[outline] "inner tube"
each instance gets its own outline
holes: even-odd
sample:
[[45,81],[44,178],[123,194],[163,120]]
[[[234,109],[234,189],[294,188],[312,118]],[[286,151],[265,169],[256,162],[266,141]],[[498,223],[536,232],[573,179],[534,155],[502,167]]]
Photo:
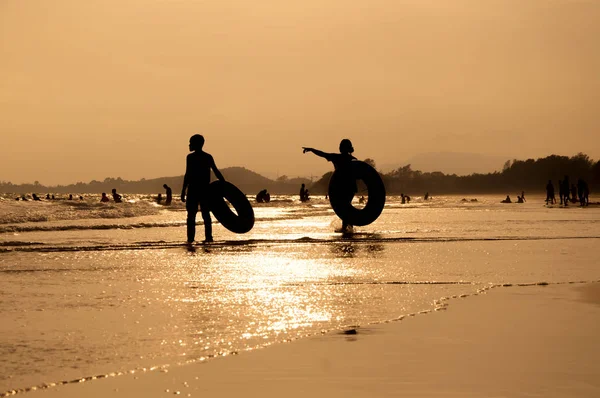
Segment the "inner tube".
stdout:
[[[216,180],[210,184],[210,210],[218,221],[228,230],[235,233],[245,233],[250,231],[253,227],[255,219],[253,208],[243,192],[239,190],[236,186],[226,181]],[[227,202],[231,204],[235,210],[235,212],[231,210]]]
[[328,194],[331,205],[335,213],[345,222],[351,225],[358,226],[362,226],[370,224],[378,218],[384,208],[386,197],[385,187],[380,175],[373,167],[366,163],[361,161],[351,161],[351,172],[354,179],[358,181],[362,181],[368,190],[367,196],[367,202],[364,208],[360,209],[354,207],[351,203],[354,196],[354,192],[349,192],[347,185],[347,180],[340,176],[339,171],[334,171],[329,183]]

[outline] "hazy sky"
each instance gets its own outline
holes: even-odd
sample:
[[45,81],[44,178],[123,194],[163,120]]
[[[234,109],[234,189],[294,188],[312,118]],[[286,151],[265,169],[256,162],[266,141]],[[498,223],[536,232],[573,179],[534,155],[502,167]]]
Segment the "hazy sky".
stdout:
[[571,155],[581,151],[600,159],[600,0],[187,0],[0,0],[0,180],[52,184],[118,177],[136,179],[183,174],[189,136],[198,132],[206,136],[205,150],[213,154],[219,167],[243,166],[266,175],[311,176],[333,169],[331,165],[311,154],[302,155],[301,145],[336,152],[341,137],[352,139],[357,158],[374,158],[379,165],[399,162],[421,152],[461,151],[520,158],[545,156],[552,153]]

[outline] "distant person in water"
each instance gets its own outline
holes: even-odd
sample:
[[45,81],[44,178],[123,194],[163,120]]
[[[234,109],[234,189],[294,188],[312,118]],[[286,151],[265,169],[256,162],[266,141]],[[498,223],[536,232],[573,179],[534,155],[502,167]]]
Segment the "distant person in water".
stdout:
[[38,194],[33,193],[32,196],[33,200],[36,201],[41,201],[41,199],[36,195]]
[[108,195],[104,192],[103,192],[101,197],[100,202],[108,202],[111,200],[106,196]]
[[424,197],[424,200],[428,200],[429,198],[429,194],[427,191]]
[[266,189],[263,189],[256,195],[256,199],[257,203],[266,203],[270,202],[270,195]]
[[115,203],[121,203],[122,201],[122,196],[119,194],[117,192],[115,188],[113,188],[112,191],[112,196]]
[[166,198],[165,205],[170,205],[172,201],[172,189],[166,184],[164,184],[163,187],[166,191]]
[[[212,229],[212,224],[209,206],[209,193],[210,175],[211,169],[219,180],[226,181],[217,167],[213,158],[209,153],[203,151],[205,140],[202,135],[196,134],[191,137],[189,143],[189,150],[193,152],[187,155],[186,164],[186,168],[181,195],[181,201],[186,203],[187,215],[187,239],[188,243],[194,242],[196,217],[199,205],[204,223],[205,233],[205,243],[213,242]],[[187,200],[186,197],[186,188],[187,190]]]
[[74,195],[70,194],[68,200],[73,200],[73,196]]
[[406,202],[406,198],[404,194],[402,192],[401,195],[401,204],[405,204]]
[[[344,188],[340,195],[344,201],[348,201],[350,203],[357,191],[356,180],[352,173],[351,166],[351,161],[357,159],[351,154],[355,151],[349,139],[344,139],[340,142],[339,149],[340,153],[328,153],[308,147],[303,147],[303,153],[311,152],[318,156],[325,158],[328,161],[332,162],[335,170],[338,174],[336,178],[339,178],[340,183],[339,186]],[[346,231],[352,227],[344,220],[342,220],[342,231]]]
[[162,200],[162,195],[160,192],[157,197],[157,199],[156,199],[158,204],[161,204]]
[[555,192],[554,187],[551,180],[549,180],[547,185],[546,186],[546,191],[547,195],[546,200],[546,204],[553,204],[556,202],[555,197]]
[[46,199],[49,200],[50,200],[50,196],[49,192],[46,196]]
[[589,190],[588,185],[584,180],[580,178],[577,183],[577,187],[580,204],[582,206],[586,206],[589,202]]
[[569,177],[566,174],[562,182],[563,200],[563,204],[567,207],[569,202],[570,188]]
[[517,203],[524,203],[524,200],[522,196],[517,196]]
[[521,193],[521,198],[523,202],[526,202],[525,198],[525,194],[523,190]]
[[502,202],[501,200],[501,203],[512,203],[512,202],[509,195],[507,195],[506,200],[505,198]]
[[578,200],[578,190],[575,184],[571,184],[570,192],[571,194],[571,201],[572,203],[576,203]]
[[299,193],[300,201],[303,202],[307,201],[308,200],[307,191],[305,187],[305,186],[304,182],[301,186]]

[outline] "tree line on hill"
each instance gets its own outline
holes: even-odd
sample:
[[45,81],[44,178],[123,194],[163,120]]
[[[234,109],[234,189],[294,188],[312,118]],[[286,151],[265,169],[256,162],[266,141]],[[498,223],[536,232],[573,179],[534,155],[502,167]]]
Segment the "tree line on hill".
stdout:
[[[582,152],[572,157],[553,155],[544,158],[521,160],[509,160],[505,163],[502,171],[484,174],[473,174],[465,176],[447,175],[441,172],[423,172],[412,169],[410,164],[398,168],[388,173],[380,173],[384,182],[388,194],[398,195],[402,193],[414,196],[420,196],[426,193],[435,194],[497,193],[501,194],[526,192],[544,192],[548,181],[552,181],[556,189],[558,189],[558,181],[563,179],[565,175],[569,176],[570,182],[576,184],[579,177],[587,182],[592,193],[595,187],[600,187],[600,161],[595,162]],[[329,172],[309,187],[313,194],[326,194],[330,178],[333,173]],[[375,167],[374,163],[370,158],[365,161]]]
[[[521,160],[508,160],[501,171],[484,174],[473,174],[465,176],[447,175],[441,172],[423,172],[412,169],[410,164],[398,168],[388,173],[381,173],[388,194],[397,195],[402,193],[414,196],[420,196],[427,192],[433,195],[446,194],[484,193],[534,192],[543,192],[549,179],[556,185],[567,174],[573,184],[580,178],[587,182],[593,194],[595,187],[600,186],[600,161],[595,162],[582,152],[572,157],[553,155],[544,158]],[[163,184],[170,185],[175,196],[180,192],[184,176],[176,176],[132,181],[124,180],[120,178],[107,178],[103,181],[80,182],[68,185],[46,186],[36,181],[32,184],[16,184],[0,181],[0,193],[61,193],[65,194],[110,192],[114,187],[119,192],[129,193],[154,194],[164,192]],[[297,194],[302,183],[306,184],[311,194],[326,194],[332,171],[325,174],[313,184],[309,178],[290,178],[283,176],[273,180],[242,167],[230,167],[222,170],[224,177],[248,195],[253,195],[266,188],[271,194]],[[364,161],[375,167],[375,163],[371,158]]]

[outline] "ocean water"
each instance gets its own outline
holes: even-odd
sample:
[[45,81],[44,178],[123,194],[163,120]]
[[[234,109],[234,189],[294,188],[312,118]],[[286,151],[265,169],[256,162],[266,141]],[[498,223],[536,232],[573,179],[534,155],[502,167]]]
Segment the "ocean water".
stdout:
[[[0,198],[0,397],[13,390],[20,392],[64,382],[134,372],[160,370],[193,362],[208,361],[216,356],[234,354],[316,334],[392,321],[425,312],[444,310],[455,299],[505,285],[528,284],[582,283],[600,280],[600,207],[545,207],[542,196],[529,196],[525,204],[500,204],[501,196],[460,196],[440,196],[426,202],[419,198],[402,205],[399,197],[390,197],[378,221],[343,235],[334,231],[342,226],[323,197],[315,197],[308,203],[300,203],[295,196],[274,196],[269,204],[253,204],[257,223],[248,234],[234,235],[215,222],[213,245],[196,245],[192,251],[185,244],[185,211],[183,203],[174,201],[171,207],[157,205],[149,195],[127,195],[125,204],[99,203],[96,195],[84,195],[85,200],[27,202],[15,201],[11,194]],[[204,232],[199,215],[198,236],[201,240]]]

